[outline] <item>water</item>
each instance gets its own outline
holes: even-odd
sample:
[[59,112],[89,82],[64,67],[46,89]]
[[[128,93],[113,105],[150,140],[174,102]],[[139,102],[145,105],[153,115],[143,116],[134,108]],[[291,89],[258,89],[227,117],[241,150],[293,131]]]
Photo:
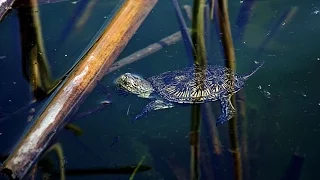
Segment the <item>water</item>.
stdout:
[[[318,94],[319,60],[320,31],[319,17],[320,3],[314,0],[308,2],[296,1],[257,1],[249,22],[246,27],[243,40],[235,43],[237,62],[237,70],[241,75],[252,71],[256,61],[265,61],[265,66],[249,79],[245,88],[248,125],[248,148],[250,179],[280,179],[288,166],[291,156],[295,153],[305,157],[300,179],[319,179],[319,153],[320,147],[316,139],[320,137],[320,124],[318,120],[320,116],[320,98]],[[144,163],[152,167],[151,171],[137,174],[135,179],[177,179],[170,166],[183,169],[188,176],[190,156],[189,137],[191,108],[187,106],[151,112],[148,116],[134,123],[129,122],[150,101],[133,96],[119,96],[113,86],[113,80],[123,73],[130,72],[146,77],[188,66],[188,60],[181,41],[104,77],[102,83],[107,86],[112,98],[112,105],[102,111],[75,122],[83,131],[83,136],[77,137],[65,130],[61,132],[60,138],[64,151],[64,157],[67,161],[66,168],[112,167],[138,164],[142,157],[146,156]],[[55,78],[59,77],[71,67],[106,19],[110,18],[110,14],[117,5],[116,1],[98,1],[91,12],[88,20],[80,31],[73,31],[64,43],[58,41],[76,5],[67,1],[58,3],[40,5],[43,37],[52,73]],[[23,78],[21,70],[21,49],[19,45],[19,27],[16,11],[12,11],[0,25],[0,117],[15,111],[29,103],[32,98],[27,81]],[[131,40],[118,59],[125,57],[179,30],[171,1],[164,0],[159,2]],[[0,151],[7,154],[27,125],[27,113],[19,113],[0,125]],[[225,179],[232,179],[233,168],[228,135],[228,125],[218,127],[223,153],[220,162],[215,155],[213,173],[224,174]],[[275,35],[263,51],[259,59],[254,59],[259,46],[283,13],[293,5],[298,8],[296,13]],[[211,33],[212,45],[209,49],[211,64],[222,64],[223,53],[217,39],[217,35],[214,28]],[[79,113],[96,106],[107,98],[94,90],[80,108]],[[229,8],[232,30],[236,30],[234,24],[241,5],[240,1],[229,2]],[[99,179],[129,179],[129,175],[98,175],[90,178]],[[111,148],[112,139],[120,135],[119,141]],[[192,1],[179,1],[180,5],[191,4]],[[88,179],[88,177],[67,177],[67,179]],[[238,129],[242,131],[243,125],[239,124]],[[220,110],[215,108],[215,113]]]

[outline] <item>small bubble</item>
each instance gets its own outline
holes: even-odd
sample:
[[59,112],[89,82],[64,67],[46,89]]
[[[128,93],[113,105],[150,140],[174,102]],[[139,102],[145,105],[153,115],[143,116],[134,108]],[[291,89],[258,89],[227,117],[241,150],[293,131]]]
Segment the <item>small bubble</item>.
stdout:
[[301,92],[301,94],[303,97],[307,97],[307,95],[303,92]]
[[66,57],[67,57],[67,54],[63,55]]
[[258,87],[258,89],[260,89],[261,91],[262,88],[260,84]]
[[317,61],[320,61],[320,58],[318,56]]
[[270,98],[271,94],[271,93],[266,90],[263,90],[263,92],[266,98]]

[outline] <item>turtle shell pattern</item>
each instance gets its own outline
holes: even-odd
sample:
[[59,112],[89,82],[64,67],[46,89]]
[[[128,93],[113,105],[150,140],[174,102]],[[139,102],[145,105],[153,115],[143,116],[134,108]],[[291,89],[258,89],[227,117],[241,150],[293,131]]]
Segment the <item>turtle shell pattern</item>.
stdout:
[[214,101],[220,99],[220,97],[226,96],[232,93],[234,88],[229,79],[229,75],[234,74],[234,77],[239,79],[237,75],[230,69],[220,66],[210,66],[210,65],[203,69],[192,67],[188,67],[183,69],[172,71],[166,72],[159,75],[148,78],[156,92],[160,96],[166,100],[171,102],[182,103],[201,103],[209,101]]

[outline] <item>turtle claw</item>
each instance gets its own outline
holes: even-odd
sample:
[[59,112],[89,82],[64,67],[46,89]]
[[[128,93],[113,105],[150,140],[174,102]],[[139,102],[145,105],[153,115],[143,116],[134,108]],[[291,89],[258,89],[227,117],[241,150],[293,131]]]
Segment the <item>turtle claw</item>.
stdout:
[[144,110],[139,114],[135,117],[135,118],[130,121],[132,123],[140,119],[146,115],[147,113],[148,112]]
[[222,125],[226,122],[230,120],[233,116],[230,116],[228,117],[224,115],[220,115],[217,120],[216,122],[216,126],[218,126]]
[[220,99],[221,103],[221,114],[218,118],[216,122],[216,126],[222,125],[223,124],[228,121],[235,116],[236,112],[235,108],[232,105],[230,100],[231,96],[231,95],[225,98]]
[[151,102],[147,105],[145,107],[140,114],[137,115],[134,120],[131,120],[131,122],[135,121],[142,118],[142,117],[146,116],[146,114],[153,110],[165,109],[174,107],[174,105],[172,103],[163,101],[158,99],[155,100]]
[[222,125],[229,120],[223,115],[221,115],[221,117],[220,115],[216,121],[216,126],[218,126]]

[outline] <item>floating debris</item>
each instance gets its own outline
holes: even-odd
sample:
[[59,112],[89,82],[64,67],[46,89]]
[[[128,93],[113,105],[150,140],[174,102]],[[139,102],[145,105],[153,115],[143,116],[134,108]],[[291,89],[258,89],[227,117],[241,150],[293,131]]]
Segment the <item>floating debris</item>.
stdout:
[[277,129],[280,130],[281,130],[280,126],[278,122],[276,122]]
[[[258,88],[258,89],[262,90],[260,92],[264,94],[265,97],[269,99],[271,97],[271,93],[267,90],[261,87],[263,86],[259,85]],[[272,85],[267,85],[269,87]]]
[[108,100],[103,100],[105,101],[101,101],[100,104],[103,105],[107,105],[112,103],[112,101]]
[[5,56],[0,56],[0,59],[5,59],[7,57]]
[[269,99],[271,97],[271,93],[269,91],[265,90],[263,90],[263,95],[264,93],[265,97]]
[[131,104],[128,106],[127,113],[126,114],[128,115],[130,110]]

